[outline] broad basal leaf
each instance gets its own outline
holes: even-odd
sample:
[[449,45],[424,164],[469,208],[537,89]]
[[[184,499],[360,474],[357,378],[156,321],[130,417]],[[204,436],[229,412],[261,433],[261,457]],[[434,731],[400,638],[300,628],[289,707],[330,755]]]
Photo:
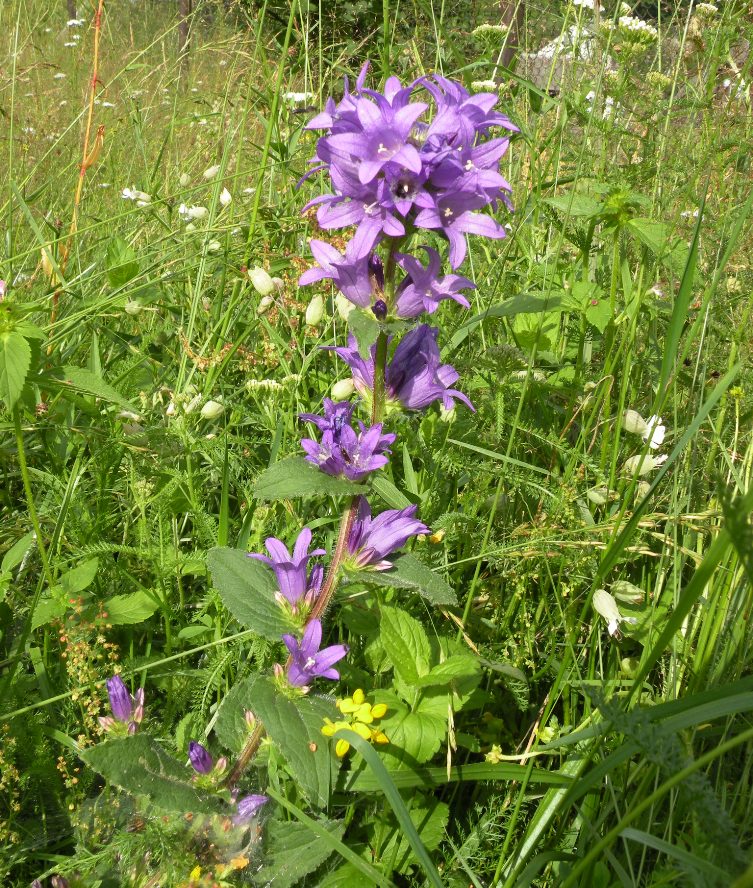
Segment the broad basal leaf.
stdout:
[[272,465],[259,476],[253,488],[254,497],[263,501],[293,498],[316,495],[354,495],[365,490],[364,486],[327,475],[301,457],[296,456],[284,459]]
[[284,696],[278,689],[274,682],[265,677],[259,677],[253,684],[248,695],[249,707],[263,724],[268,735],[285,758],[299,788],[313,804],[323,807],[328,805],[340,762],[331,753],[326,739],[321,732],[325,716],[334,721],[339,717],[333,702],[324,698],[302,697],[294,700]]
[[267,566],[255,559],[249,558],[243,551],[227,548],[214,548],[208,554],[207,563],[214,585],[226,607],[243,626],[270,640],[279,641],[282,635],[295,630],[294,625],[275,599],[278,588],[274,574]]
[[151,738],[141,733],[129,737],[108,740],[80,753],[81,760],[111,783],[135,795],[148,797],[157,807],[167,811],[194,812],[209,812],[219,810],[222,803],[215,797],[198,790],[192,782],[190,769],[167,753]]

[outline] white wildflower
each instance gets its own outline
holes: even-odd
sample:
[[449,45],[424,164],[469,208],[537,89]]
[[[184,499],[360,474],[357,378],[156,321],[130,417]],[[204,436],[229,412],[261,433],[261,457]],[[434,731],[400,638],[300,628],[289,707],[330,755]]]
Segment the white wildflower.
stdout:
[[647,474],[662,465],[668,458],[666,454],[655,456],[648,454],[644,455],[636,455],[626,460],[623,466],[623,471],[625,475],[640,476]]
[[220,169],[220,165],[213,165],[205,170],[202,175],[204,179],[209,180],[216,176]]
[[650,448],[655,450],[661,446],[664,441],[666,432],[666,428],[660,417],[656,415],[652,415],[647,421],[647,426],[646,430],[642,435],[644,441],[648,442]]
[[306,324],[310,326],[316,326],[322,319],[324,312],[324,300],[322,296],[317,293],[311,300],[306,310],[305,317]]
[[333,401],[338,402],[347,400],[355,391],[355,386],[352,378],[340,380],[333,385],[331,389],[331,396]]
[[135,201],[139,207],[143,207],[149,205],[152,199],[149,194],[136,189],[124,188],[120,195],[124,199]]
[[283,100],[293,105],[299,105],[314,99],[314,94],[310,92],[286,92],[283,96]]
[[165,412],[166,416],[171,417],[176,414],[176,407],[175,402],[171,400],[168,405]]
[[139,315],[143,311],[143,307],[141,303],[135,300],[130,300],[125,303],[124,309],[126,314],[130,316],[135,316]]
[[604,619],[607,624],[607,628],[611,636],[619,636],[619,626],[621,622],[636,623],[638,619],[622,615],[613,596],[604,589],[597,589],[594,593],[592,600],[592,605],[595,611]]
[[179,180],[179,185],[184,188],[188,186],[191,180],[189,175],[185,172],[180,175]]
[[219,201],[222,207],[228,207],[232,201],[232,196],[227,188],[223,188],[222,192],[221,192],[219,197]]
[[272,293],[275,289],[275,285],[273,279],[265,269],[258,267],[248,269],[247,274],[254,288],[258,294],[264,297]]
[[471,82],[471,87],[474,92],[496,92],[500,86],[493,80],[480,80]]
[[636,605],[642,604],[645,599],[645,594],[642,589],[627,581],[623,580],[617,580],[611,584],[612,594],[618,599],[625,602]]
[[83,19],[74,18],[67,21],[67,28],[76,28],[80,27],[85,24],[85,20]]
[[278,292],[282,292],[285,288],[285,281],[280,277],[276,276],[271,278],[274,285]]
[[53,79],[59,80],[64,79],[66,78],[66,74],[62,72],[58,72],[53,75]]
[[73,48],[77,46],[78,44],[74,41],[72,42],[66,42],[62,45],[67,48]]
[[593,11],[595,7],[594,0],[572,0],[573,6],[585,8]]
[[213,253],[220,252],[222,248],[220,241],[214,240],[207,243],[207,252]]
[[203,400],[203,396],[199,393],[194,396],[191,400],[184,404],[184,411],[187,415],[193,412],[201,405]]
[[196,221],[201,220],[207,217],[209,212],[206,207],[198,206],[188,206],[184,204],[180,204],[178,211],[180,218],[186,221]]
[[634,410],[628,408],[623,415],[623,427],[628,433],[643,435],[647,431],[648,426],[641,414]]
[[200,413],[201,417],[205,419],[214,420],[224,413],[225,407],[217,401],[213,400],[208,400],[203,406]]

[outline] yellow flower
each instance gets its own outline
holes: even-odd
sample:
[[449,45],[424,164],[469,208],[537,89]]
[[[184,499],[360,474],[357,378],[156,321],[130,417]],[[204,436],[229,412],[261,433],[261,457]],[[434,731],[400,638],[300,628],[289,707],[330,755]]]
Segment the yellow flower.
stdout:
[[[387,737],[380,729],[369,727],[374,721],[383,717],[387,711],[387,707],[384,703],[372,705],[367,701],[363,690],[357,689],[351,697],[341,699],[336,702],[337,709],[347,718],[333,722],[328,718],[324,718],[325,724],[321,729],[324,736],[332,737],[338,730],[345,729],[352,730],[364,739],[373,743],[382,744],[390,742]],[[345,739],[338,739],[335,748],[335,752],[338,757],[342,757],[350,750],[350,745]]]

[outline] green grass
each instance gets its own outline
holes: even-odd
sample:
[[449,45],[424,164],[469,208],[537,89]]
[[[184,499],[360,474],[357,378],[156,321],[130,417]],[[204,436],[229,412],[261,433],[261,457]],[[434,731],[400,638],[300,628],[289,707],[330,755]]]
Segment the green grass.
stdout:
[[[591,63],[565,77],[557,96],[547,73],[538,85],[502,71],[502,105],[522,128],[504,162],[516,209],[506,241],[472,244],[464,273],[477,282],[470,313],[443,306],[436,316],[444,359],[456,366],[478,412],[399,418],[389,477],[437,534],[414,547],[458,592],[459,607],[441,610],[416,597],[399,600],[435,639],[451,637],[483,658],[483,679],[467,708],[454,714],[455,747],[434,756],[431,791],[374,770],[375,789],[339,794],[329,814],[345,831],[326,837],[334,853],[306,884],[316,885],[345,862],[341,844],[399,885],[437,884],[490,886],[729,885],[750,863],[753,687],[751,480],[753,465],[750,319],[753,290],[749,145],[753,140],[750,88],[750,59],[740,62],[736,45],[753,34],[749,10],[731,1],[701,28],[685,6],[661,12],[659,40],[644,54],[607,64],[607,34]],[[53,324],[53,286],[39,262],[44,247],[60,273],[79,166],[92,54],[90,29],[70,48],[64,5],[15,0],[0,6],[1,278],[10,284],[0,315],[33,322],[32,369],[16,408],[0,412],[2,600],[0,604],[0,871],[4,885],[23,885],[44,873],[89,874],[115,850],[138,871],[146,847],[174,862],[172,885],[184,884],[199,855],[183,833],[149,818],[144,832],[99,823],[102,783],[76,754],[102,737],[96,717],[105,712],[104,682],[115,664],[147,690],[149,731],[180,756],[216,722],[220,704],[241,679],[278,661],[278,646],[238,627],[207,576],[206,551],[218,545],[259,551],[270,534],[289,541],[305,522],[331,552],[341,514],[332,498],[259,502],[253,482],[271,462],[299,451],[299,412],[315,409],[344,371],[321,346],[344,342],[347,330],[326,287],[326,317],[315,329],[304,325],[310,290],[296,287],[316,227],[300,208],[322,187],[315,179],[295,190],[315,143],[284,93],[312,91],[317,108],[371,57],[376,81],[387,67],[405,79],[437,68],[468,83],[493,77],[500,46],[471,33],[496,7],[421,3],[324,10],[264,5],[243,16],[196,13],[190,63],[176,59],[177,23],[157,2],[106,6],[94,126],[106,126],[102,155],[88,173]],[[370,599],[346,586],[330,613],[330,633],[354,647],[337,694],[389,689],[392,680],[366,646]],[[648,450],[622,426],[625,409],[661,414],[667,424],[666,462],[639,480],[625,473],[625,461]],[[618,604],[634,620],[612,639],[590,603],[594,591],[620,580],[638,587],[640,602]],[[523,41],[530,52],[590,13],[562,5],[528,12]],[[399,843],[391,810],[406,818],[435,798],[447,806],[447,818],[414,822],[431,859],[425,871]],[[293,823],[305,804],[273,755],[263,760]],[[244,272],[259,265],[284,282],[267,312]],[[191,232],[178,215],[181,202],[209,210]],[[35,606],[59,595],[65,611],[45,621]],[[152,195],[145,208],[120,197],[127,186]],[[212,398],[225,406],[217,419],[201,418],[201,405]],[[516,769],[492,768],[496,753],[516,757]],[[539,768],[566,782],[542,785]],[[120,884],[150,885],[138,874]]]

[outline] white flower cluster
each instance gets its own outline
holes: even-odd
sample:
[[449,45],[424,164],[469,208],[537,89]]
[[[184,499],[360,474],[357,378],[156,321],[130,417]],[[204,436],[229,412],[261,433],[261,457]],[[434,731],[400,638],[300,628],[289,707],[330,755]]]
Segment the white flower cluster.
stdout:
[[[666,428],[659,416],[653,415],[646,421],[636,410],[628,409],[623,416],[623,427],[628,433],[640,435],[647,444],[651,450],[656,450],[663,444],[666,433]],[[634,476],[642,476],[652,471],[664,463],[668,458],[666,454],[640,454],[631,457],[623,464],[623,474]]]
[[637,42],[651,42],[657,38],[658,34],[657,29],[641,19],[630,15],[623,15],[618,20],[618,27],[627,38],[633,39]]
[[151,202],[152,198],[149,194],[135,189],[128,188],[124,188],[121,194],[121,198],[137,202],[137,206],[142,207],[148,206]]
[[495,92],[499,89],[499,85],[493,80],[479,80],[471,82],[471,89],[475,92]]
[[502,23],[499,24],[483,23],[472,30],[472,36],[482,36],[505,35],[509,29],[508,26]]
[[310,92],[287,92],[283,94],[283,100],[292,105],[301,105],[315,98],[314,93]]
[[573,6],[578,7],[594,10],[595,7],[594,0],[572,0]]
[[631,624],[637,624],[637,618],[624,616],[620,611],[615,599],[610,593],[603,589],[597,589],[594,593],[592,600],[592,605],[595,611],[605,620],[609,634],[614,637],[620,637],[619,628],[620,623],[625,622]]
[[702,2],[695,5],[695,12],[701,16],[701,17],[712,18],[718,14],[719,10],[717,6],[711,3]]

